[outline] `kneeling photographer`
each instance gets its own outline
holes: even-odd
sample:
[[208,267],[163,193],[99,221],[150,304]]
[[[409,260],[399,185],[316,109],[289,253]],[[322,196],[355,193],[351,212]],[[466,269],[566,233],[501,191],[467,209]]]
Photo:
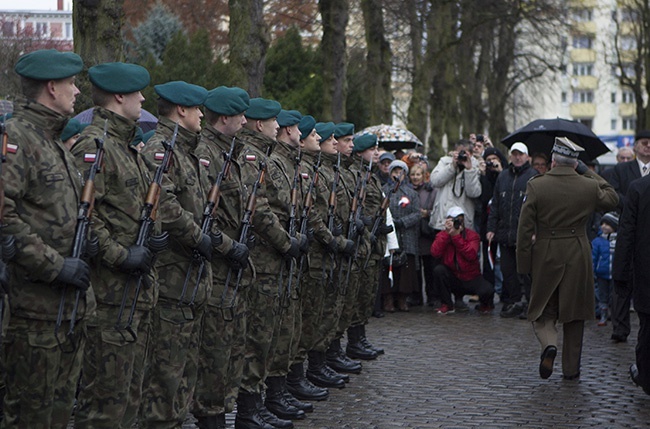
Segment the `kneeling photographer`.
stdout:
[[465,227],[465,212],[461,207],[455,206],[448,210],[444,225],[444,230],[438,233],[431,247],[431,255],[441,260],[441,264],[437,265],[435,269],[435,282],[441,298],[442,306],[436,311],[441,314],[455,313],[456,308],[452,300],[452,293],[456,298],[457,308],[466,308],[466,304],[461,304],[463,295],[478,295],[480,303],[477,309],[481,312],[490,312],[494,307],[492,300],[494,291],[493,286],[482,277],[478,254],[480,243],[479,233]]

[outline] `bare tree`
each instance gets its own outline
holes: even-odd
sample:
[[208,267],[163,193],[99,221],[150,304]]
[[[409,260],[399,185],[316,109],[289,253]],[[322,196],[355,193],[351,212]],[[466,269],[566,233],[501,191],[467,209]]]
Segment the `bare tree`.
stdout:
[[349,4],[347,0],[320,0],[319,5],[323,26],[323,34],[321,42],[321,51],[323,62],[323,77],[322,120],[340,122],[344,117],[346,110],[346,29],[348,21]]

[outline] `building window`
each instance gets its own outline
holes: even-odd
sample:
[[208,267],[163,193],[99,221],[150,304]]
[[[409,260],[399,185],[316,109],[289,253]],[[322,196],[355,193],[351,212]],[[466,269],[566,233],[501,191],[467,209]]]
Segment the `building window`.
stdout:
[[15,36],[15,26],[13,22],[2,22],[2,33],[3,37],[11,37]]
[[622,92],[622,103],[626,103],[630,104],[635,102],[634,95],[632,91],[626,90]]
[[616,94],[617,96],[616,92],[611,92],[611,103],[616,103]]
[[636,128],[636,118],[630,117],[626,117],[628,118],[622,118],[622,129],[625,130],[635,130]]
[[47,22],[37,22],[36,25],[36,34],[40,36],[48,35],[47,34],[47,26],[48,28]]
[[588,91],[584,90],[586,91],[574,91],[573,96],[573,103],[592,103],[594,99],[594,95],[593,91]]
[[637,39],[633,36],[622,36],[619,40],[619,46],[621,50],[636,50],[637,48]]
[[594,40],[590,37],[585,35],[575,35],[577,36],[573,36],[573,39],[572,44],[573,48],[584,49],[592,49],[593,41]]
[[592,76],[593,74],[593,63],[574,63],[573,66],[573,75],[578,76]]
[[587,22],[592,21],[592,10],[590,9],[583,8],[581,9],[573,9],[572,14],[572,18],[577,22]]
[[69,39],[67,40],[73,39],[72,28],[72,23],[65,23],[65,39]]
[[567,93],[563,91],[561,94],[561,101],[562,103],[566,103],[567,101]]
[[611,123],[610,129],[613,131],[617,129],[617,120],[612,118]]

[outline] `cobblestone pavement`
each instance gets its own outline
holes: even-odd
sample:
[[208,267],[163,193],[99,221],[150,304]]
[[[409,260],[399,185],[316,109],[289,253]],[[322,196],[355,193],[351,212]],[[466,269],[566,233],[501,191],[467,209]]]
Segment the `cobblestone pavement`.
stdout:
[[[529,322],[516,319],[502,319],[496,310],[493,315],[480,315],[474,312],[439,316],[430,307],[416,307],[408,313],[393,313],[381,319],[372,319],[366,331],[372,342],[386,349],[386,354],[375,361],[365,362],[362,374],[351,376],[351,380],[343,390],[332,389],[329,400],[315,404],[316,409],[306,420],[294,422],[297,429],[316,428],[388,429],[395,428],[499,428],[512,427],[535,428],[650,428],[650,397],[631,383],[628,374],[628,366],[634,362],[634,349],[639,320],[633,315],[633,333],[627,343],[615,344],[610,340],[611,326],[597,328],[596,321],[586,324],[580,381],[564,381],[561,374],[561,347],[555,363],[555,371],[549,380],[542,380],[538,374],[540,349]],[[184,427],[192,429],[191,418]],[[228,421],[232,427],[233,415],[228,415]]]

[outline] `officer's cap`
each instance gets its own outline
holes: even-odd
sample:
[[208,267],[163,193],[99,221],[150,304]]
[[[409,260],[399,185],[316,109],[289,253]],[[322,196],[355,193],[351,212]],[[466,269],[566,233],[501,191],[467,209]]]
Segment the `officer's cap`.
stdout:
[[566,137],[556,137],[552,152],[572,158],[578,158],[580,152],[584,152],[584,148],[576,144],[570,140]]
[[181,81],[174,81],[163,84],[154,86],[155,91],[160,97],[173,104],[188,107],[198,106],[203,105],[208,95],[208,90],[200,86]]
[[229,116],[233,116],[238,115],[244,112],[249,108],[250,98],[247,92],[241,88],[237,87],[232,87],[220,86],[208,92],[208,96],[204,103],[204,105],[207,109],[220,115]]
[[299,125],[299,130],[301,134],[301,140],[306,139],[311,133],[314,129],[316,125],[316,120],[310,115],[306,115],[300,120]]
[[376,134],[362,134],[362,135],[355,137],[353,141],[354,143],[353,152],[362,152],[370,148],[377,146],[378,140]]
[[19,58],[15,66],[16,73],[23,77],[43,81],[64,79],[75,75],[82,71],[83,67],[83,62],[80,56],[71,52],[62,52],[52,49],[47,50],[38,50],[24,55]]
[[61,134],[61,140],[64,142],[74,136],[81,133],[89,124],[83,124],[76,119],[71,118],[67,123]]
[[127,94],[140,91],[149,85],[150,81],[150,73],[143,67],[136,64],[117,62],[105,63],[92,67],[88,71],[90,80],[92,84],[106,92],[114,94]]
[[250,105],[245,115],[248,118],[256,120],[265,120],[275,118],[278,116],[281,110],[281,104],[275,100],[271,100],[262,98],[254,98],[250,100]]
[[337,139],[344,136],[353,135],[354,133],[354,128],[355,128],[354,124],[346,122],[343,122],[336,124],[335,132],[334,134]]
[[650,139],[650,130],[641,130],[637,132],[635,136],[635,142],[636,140],[645,139]]
[[315,125],[316,132],[319,134],[320,138],[319,142],[321,143],[325,141],[330,138],[334,134],[335,130],[335,124],[332,122],[320,122]]
[[286,110],[282,109],[277,118],[277,121],[280,127],[287,127],[292,126],[298,124],[302,118],[302,114],[296,110]]

